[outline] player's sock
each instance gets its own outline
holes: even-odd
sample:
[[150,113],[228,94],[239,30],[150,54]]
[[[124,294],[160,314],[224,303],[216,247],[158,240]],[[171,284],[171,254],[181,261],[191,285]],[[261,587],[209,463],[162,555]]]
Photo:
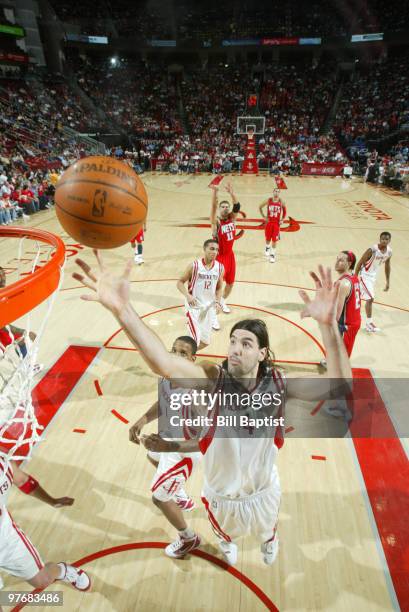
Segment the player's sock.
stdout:
[[266,246],[265,249],[265,255],[268,257],[270,254],[270,246]]
[[372,325],[373,323],[372,316],[371,318],[367,318],[367,323],[368,325]]
[[178,530],[178,533],[181,538],[186,539],[191,539],[195,537],[195,535],[196,535],[194,531],[188,527],[189,528],[187,528],[183,530]]
[[58,581],[59,580],[65,577],[66,571],[66,567],[65,563],[60,563],[62,562],[58,563],[57,564],[57,565],[60,571],[60,573],[57,577]]
[[270,255],[275,256],[276,252],[276,249],[272,247],[270,251]]

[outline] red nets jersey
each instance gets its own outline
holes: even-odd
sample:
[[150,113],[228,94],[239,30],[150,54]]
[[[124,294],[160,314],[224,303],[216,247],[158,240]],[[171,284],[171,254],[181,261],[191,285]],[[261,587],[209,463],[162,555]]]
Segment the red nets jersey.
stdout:
[[360,285],[358,275],[347,273],[340,276],[339,281],[347,278],[350,282],[350,291],[344,303],[343,309],[338,323],[340,327],[345,329],[351,327],[360,327],[361,323],[361,302]]
[[286,214],[286,206],[282,203],[281,199],[274,201],[271,197],[268,201],[267,210],[268,223],[274,222],[278,223],[281,220],[285,218]]
[[225,220],[219,219],[217,225],[217,237],[219,245],[219,251],[218,256],[223,256],[232,253],[235,238],[236,224],[230,217]]

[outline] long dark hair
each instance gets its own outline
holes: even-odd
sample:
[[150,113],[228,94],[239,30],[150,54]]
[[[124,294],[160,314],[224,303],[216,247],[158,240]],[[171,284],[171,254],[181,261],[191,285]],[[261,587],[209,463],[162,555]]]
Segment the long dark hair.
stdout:
[[[267,327],[264,321],[260,319],[246,319],[236,323],[231,329],[229,337],[231,337],[235,330],[240,329],[252,332],[257,338],[259,348],[267,348],[266,355],[263,361],[259,363],[258,377],[262,377],[268,374],[274,366],[274,354],[270,348],[269,336]],[[228,361],[227,359],[223,362],[222,366],[226,371]]]

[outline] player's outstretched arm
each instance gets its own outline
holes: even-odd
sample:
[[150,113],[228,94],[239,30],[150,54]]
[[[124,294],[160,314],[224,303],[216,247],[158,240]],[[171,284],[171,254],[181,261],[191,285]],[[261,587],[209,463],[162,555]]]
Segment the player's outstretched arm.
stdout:
[[358,262],[355,269],[355,274],[358,275],[361,269],[366,262],[371,258],[372,254],[372,249],[368,248],[362,256]]
[[134,423],[129,430],[129,440],[137,444],[140,444],[140,440],[141,432],[144,426],[153,421],[158,419],[159,413],[159,403],[157,400],[143,416]]
[[16,462],[12,461],[12,465],[14,482],[19,489],[26,494],[36,498],[37,499],[54,507],[70,506],[74,504],[74,499],[69,497],[54,498],[44,489],[36,479],[19,468]]
[[344,343],[339,332],[336,316],[340,287],[339,283],[333,283],[330,267],[325,269],[321,264],[318,268],[319,275],[313,272],[310,273],[316,288],[314,299],[312,301],[303,289],[299,293],[305,305],[304,309],[301,314],[302,317],[312,317],[319,325],[326,354],[327,366],[327,373],[326,377],[294,379],[288,379],[288,395],[297,399],[312,400],[324,399],[332,396],[334,392],[338,395],[344,394],[349,389],[352,379],[352,373],[349,360]]
[[212,226],[212,231],[213,235],[216,233],[217,229],[217,218],[218,196],[218,187],[215,185],[211,185],[210,187],[212,191],[211,209],[210,216],[210,222]]
[[93,271],[88,264],[79,258],[75,260],[82,272],[72,274],[75,279],[91,290],[91,293],[81,296],[83,300],[98,302],[110,311],[117,320],[134,346],[138,348],[143,358],[154,373],[167,378],[190,379],[196,380],[207,377],[205,369],[177,355],[169,353],[161,340],[140,318],[130,303],[130,285],[129,278],[132,267],[132,260],[128,261],[122,276],[114,276],[104,264],[101,254],[94,249],[98,264],[98,270]]
[[232,212],[230,214],[230,218],[234,221],[237,219],[238,213],[240,209],[240,204],[233,190],[232,184],[230,182],[226,185],[225,189],[229,194],[231,197],[232,202],[233,206]]
[[142,438],[142,442],[147,449],[154,452],[173,452],[184,453],[199,452],[199,442],[196,440],[170,441],[165,440],[156,434],[152,434],[149,436]]

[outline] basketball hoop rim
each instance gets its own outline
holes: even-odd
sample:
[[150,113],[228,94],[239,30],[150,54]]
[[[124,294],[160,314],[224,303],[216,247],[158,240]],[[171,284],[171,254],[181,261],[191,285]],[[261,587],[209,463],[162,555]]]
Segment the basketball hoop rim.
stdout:
[[8,237],[21,238],[25,237],[47,243],[56,249],[49,261],[43,266],[25,277],[0,290],[0,328],[18,319],[47,299],[58,288],[60,281],[60,272],[65,260],[65,245],[61,238],[49,232],[33,228],[8,228],[0,227],[0,238]]

